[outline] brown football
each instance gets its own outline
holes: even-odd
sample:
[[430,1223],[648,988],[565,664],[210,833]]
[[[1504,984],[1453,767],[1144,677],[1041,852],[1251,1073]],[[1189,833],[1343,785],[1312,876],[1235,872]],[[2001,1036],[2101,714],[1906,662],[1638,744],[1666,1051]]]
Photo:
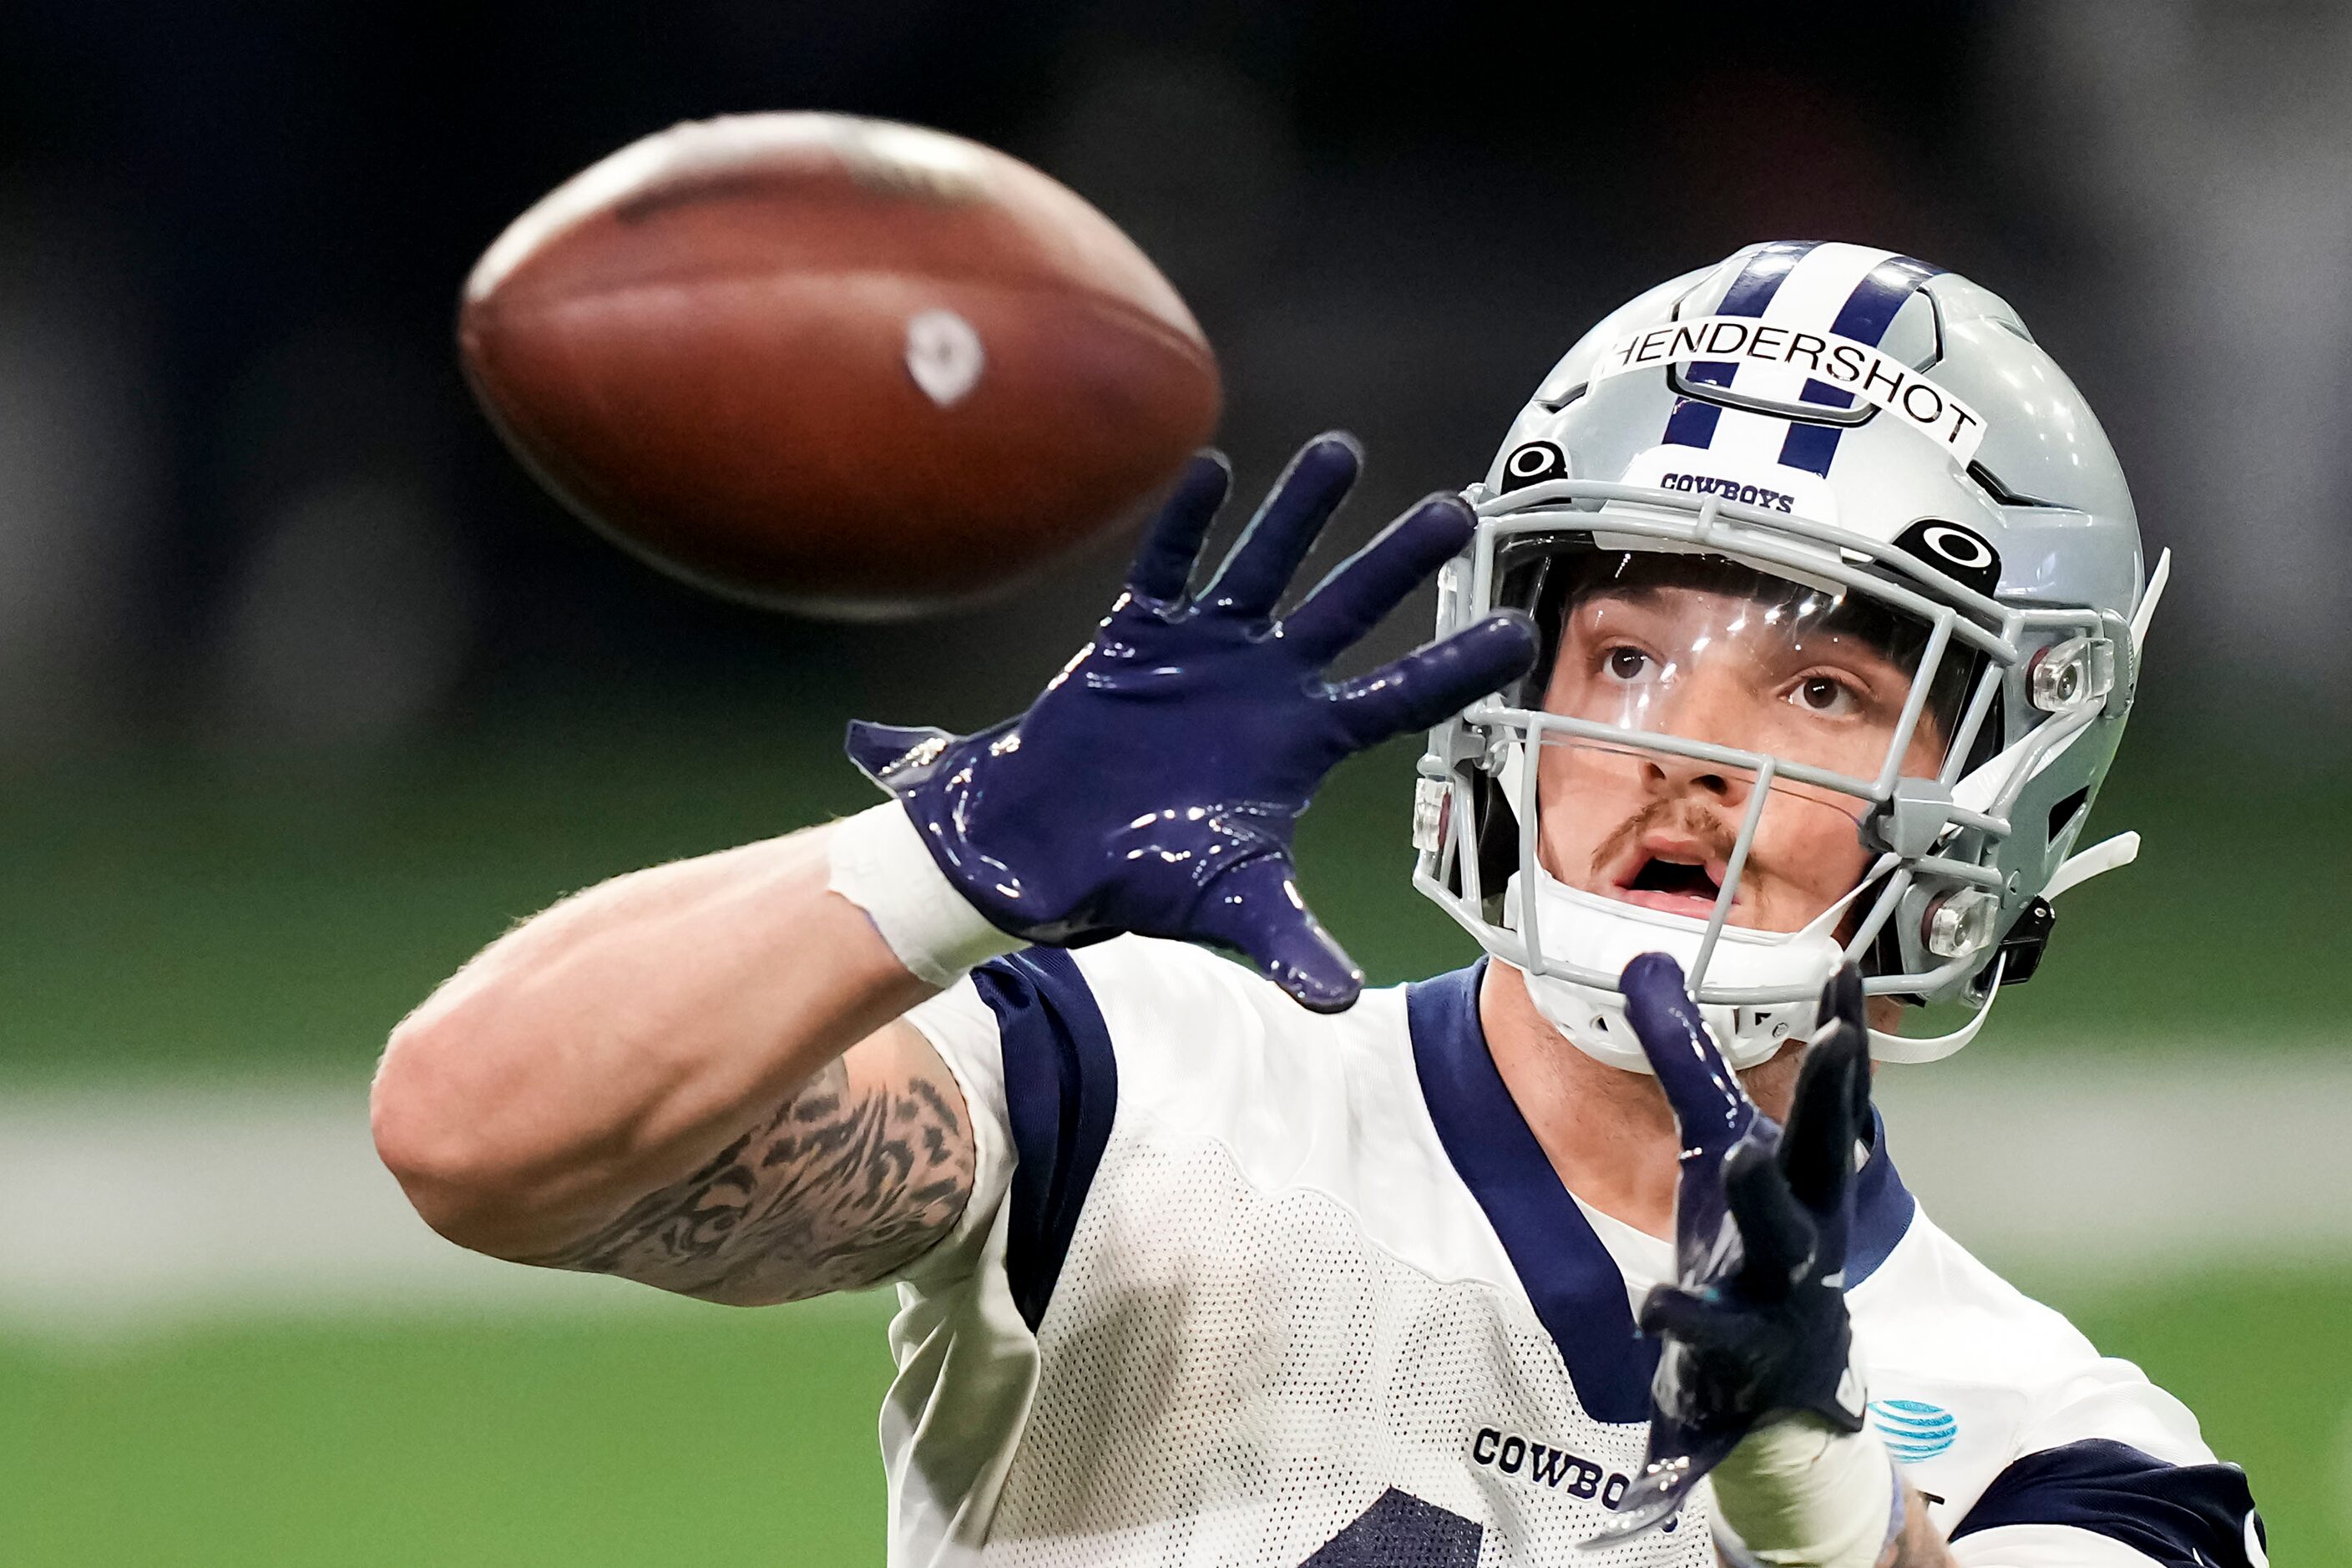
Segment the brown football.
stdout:
[[457,330],[467,377],[508,443],[562,500],[604,532],[666,568],[728,595],[817,616],[866,618],[917,614],[987,596],[1127,517],[1215,427],[1221,394],[1213,353],[1174,289],[1115,225],[1069,189],[1007,154],[924,127],[820,113],[766,113],[687,123],[634,143],[581,173],[519,217],[479,259],[465,288]]

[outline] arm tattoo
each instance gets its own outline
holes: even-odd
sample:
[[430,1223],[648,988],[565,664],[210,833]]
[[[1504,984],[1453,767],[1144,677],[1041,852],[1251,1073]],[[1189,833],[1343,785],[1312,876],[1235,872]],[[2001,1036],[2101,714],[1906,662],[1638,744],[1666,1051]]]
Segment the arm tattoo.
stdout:
[[971,1192],[975,1171],[973,1140],[956,1091],[942,1087],[940,1065],[891,1084],[854,1087],[845,1065],[836,1059],[761,1124],[733,1141],[687,1178],[647,1194],[604,1227],[566,1248],[518,1260],[550,1268],[618,1275],[704,1300],[744,1305],[792,1300],[872,1285],[910,1262],[951,1230]]

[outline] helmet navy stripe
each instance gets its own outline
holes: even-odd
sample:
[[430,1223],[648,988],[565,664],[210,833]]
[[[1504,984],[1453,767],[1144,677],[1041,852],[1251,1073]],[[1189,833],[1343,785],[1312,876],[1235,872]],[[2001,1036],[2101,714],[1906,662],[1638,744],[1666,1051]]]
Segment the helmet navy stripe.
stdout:
[[[1832,332],[1875,347],[1896,314],[1922,281],[1942,269],[1906,257],[1892,257],[1873,268],[1855,288],[1831,325]],[[1838,408],[1852,408],[1852,394],[1817,380],[1808,380],[1801,395],[1806,401]]]
[[1667,424],[1664,438],[1664,444],[1706,448],[1712,445],[1721,412],[1719,405],[1687,398],[1678,398]]
[[[1799,261],[1817,247],[1818,241],[1781,241],[1764,246],[1748,262],[1728,288],[1715,315],[1759,317]],[[1730,362],[1696,362],[1685,372],[1685,380],[1717,386],[1730,386],[1738,367]]]
[[1890,257],[1864,277],[1832,324],[1832,331],[1875,347],[1903,305],[1925,280],[1938,274],[1942,268],[1909,257]]
[[1750,260],[1727,289],[1715,315],[1759,316],[1797,263],[1819,246],[1818,241],[1779,241],[1762,247]]
[[1779,462],[1785,467],[1805,470],[1825,477],[1837,447],[1842,431],[1836,426],[1791,421],[1779,455]]
[[[1922,282],[1943,269],[1912,258],[1892,256],[1870,270],[1851,294],[1830,326],[1832,333],[1875,347],[1902,307]],[[1826,477],[1843,431],[1838,426],[1813,426],[1792,421],[1780,455],[1780,464]],[[1807,380],[1801,394],[1804,401],[1835,408],[1852,408],[1853,395],[1818,380]]]
[[[1798,261],[1818,246],[1816,241],[1775,241],[1761,247],[1748,261],[1727,290],[1716,315],[1759,316]],[[1666,426],[1664,444],[1706,448],[1713,443],[1721,410],[1717,405],[1679,398]],[[1730,386],[1738,366],[1728,362],[1691,363],[1685,374],[1685,381],[1717,386]]]

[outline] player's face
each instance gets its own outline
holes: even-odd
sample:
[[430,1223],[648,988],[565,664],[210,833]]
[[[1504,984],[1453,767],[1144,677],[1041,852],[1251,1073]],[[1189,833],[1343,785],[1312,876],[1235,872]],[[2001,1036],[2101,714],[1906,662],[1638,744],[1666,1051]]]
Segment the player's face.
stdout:
[[[1549,711],[1651,733],[1710,742],[1858,777],[1875,776],[1898,730],[1916,661],[1889,650],[1886,637],[1863,629],[1853,610],[1822,590],[1758,577],[1747,592],[1737,578],[1679,582],[1655,573],[1629,581],[1605,578],[1570,599],[1544,700]],[[1547,870],[1565,885],[1653,909],[1705,919],[1711,911],[1753,794],[1753,774],[1714,763],[1581,742],[1545,745],[1539,768],[1540,850]],[[1727,920],[1772,932],[1799,931],[1853,889],[1871,861],[1857,831],[1863,803],[1842,793],[1780,781],[1768,798]],[[1925,716],[1906,753],[1905,773],[1934,774],[1943,752],[1940,725]]]

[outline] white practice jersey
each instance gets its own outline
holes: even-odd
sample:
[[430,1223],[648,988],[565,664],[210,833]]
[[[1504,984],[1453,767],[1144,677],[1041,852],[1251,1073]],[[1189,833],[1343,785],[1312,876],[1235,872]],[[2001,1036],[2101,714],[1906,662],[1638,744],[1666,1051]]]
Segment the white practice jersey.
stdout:
[[[1702,1492],[1672,1528],[1597,1554],[1580,1551],[1643,1463],[1654,1347],[1635,1333],[1633,1304],[1672,1264],[1668,1245],[1587,1209],[1563,1188],[1493,1067],[1477,1017],[1477,968],[1368,995],[1344,1015],[1313,1016],[1243,968],[1187,945],[1128,937],[1074,952],[1038,949],[991,963],[909,1015],[954,1071],[970,1108],[979,1155],[975,1193],[955,1233],[904,1274],[891,1342],[899,1371],[882,1416],[893,1568],[1249,1565],[1253,1568],[1714,1568]],[[2187,1408],[1983,1267],[1922,1214],[1897,1177],[1882,1132],[1861,1174],[1847,1292],[1876,1428],[1965,1563],[2015,1568],[2243,1568],[2264,1562],[2243,1474],[2215,1460]]]

